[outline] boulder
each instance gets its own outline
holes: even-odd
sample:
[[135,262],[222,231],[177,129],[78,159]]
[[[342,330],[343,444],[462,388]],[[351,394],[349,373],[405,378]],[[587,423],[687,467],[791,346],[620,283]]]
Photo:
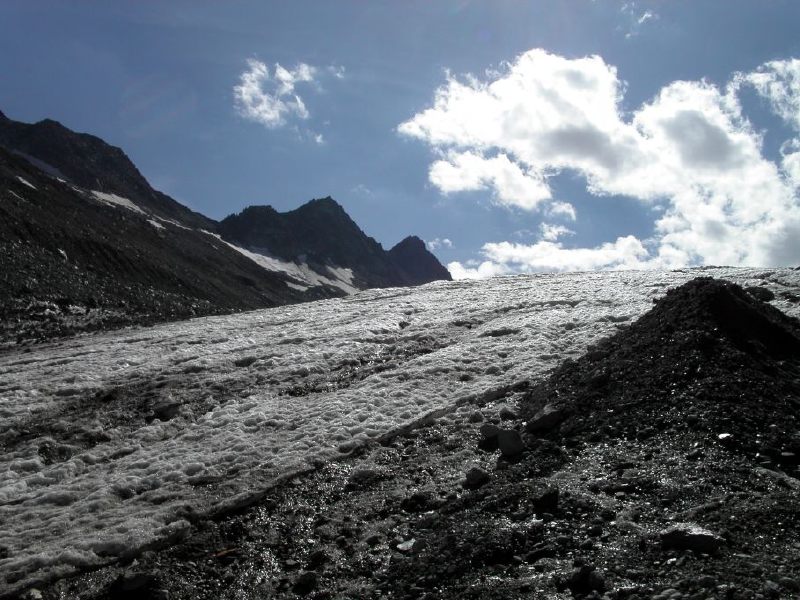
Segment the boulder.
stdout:
[[665,549],[688,550],[699,553],[714,554],[719,549],[723,542],[722,538],[710,531],[692,523],[679,523],[660,532],[659,536],[661,540],[662,545]]
[[498,432],[497,438],[498,446],[503,456],[507,458],[513,458],[518,456],[525,450],[525,446],[519,432],[513,429],[503,429]]
[[527,423],[526,428],[528,432],[537,432],[551,429],[561,423],[565,417],[564,410],[548,404],[534,415]]
[[491,423],[484,423],[480,428],[480,433],[479,448],[486,451],[492,451],[498,449],[498,436],[501,429],[497,426]]
[[490,481],[491,477],[489,473],[480,467],[474,466],[469,469],[465,475],[465,479],[463,483],[464,488],[475,489],[484,485]]

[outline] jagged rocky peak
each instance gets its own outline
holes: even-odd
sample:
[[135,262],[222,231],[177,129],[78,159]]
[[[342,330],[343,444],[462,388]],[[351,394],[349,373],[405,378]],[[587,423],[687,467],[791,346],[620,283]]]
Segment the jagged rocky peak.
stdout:
[[407,278],[417,284],[426,283],[437,280],[451,280],[452,278],[449,272],[427,248],[424,241],[416,236],[408,236],[392,248],[389,252],[392,259],[405,274]]
[[322,273],[327,267],[352,269],[355,285],[359,288],[416,285],[440,279],[451,279],[450,274],[425,247],[424,242],[416,237],[409,237],[388,252],[375,240],[364,233],[336,200],[328,196],[310,201],[293,210],[281,213],[270,206],[251,206],[222,220],[218,230],[228,241],[276,256],[285,260],[307,262]]

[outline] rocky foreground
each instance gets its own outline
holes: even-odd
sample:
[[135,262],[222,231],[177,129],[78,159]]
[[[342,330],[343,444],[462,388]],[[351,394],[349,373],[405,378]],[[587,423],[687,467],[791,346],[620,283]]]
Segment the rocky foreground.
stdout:
[[177,546],[149,551],[131,560],[24,593],[27,598],[432,598],[742,598],[800,598],[800,423],[800,324],[767,304],[763,289],[745,290],[725,282],[703,277],[670,292],[639,320],[591,348],[581,359],[564,363],[544,380],[506,390],[504,397],[484,397],[380,440],[339,461],[322,464],[312,474],[286,481],[260,502],[240,512],[197,521],[194,530]]

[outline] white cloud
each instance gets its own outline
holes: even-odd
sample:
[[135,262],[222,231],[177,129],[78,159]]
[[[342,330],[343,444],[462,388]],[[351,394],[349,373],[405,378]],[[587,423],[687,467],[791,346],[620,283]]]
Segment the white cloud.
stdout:
[[489,261],[484,262],[475,267],[466,266],[457,261],[448,263],[447,268],[454,280],[469,279],[481,279],[508,274],[512,272],[508,267]]
[[615,268],[641,268],[643,259],[647,257],[647,251],[639,240],[632,236],[618,238],[614,243],[607,243],[595,248],[564,248],[559,242],[543,240],[532,245],[528,245],[506,242],[484,244],[483,249],[485,254],[491,262],[515,271],[576,271]]
[[564,226],[555,224],[541,223],[540,228],[542,240],[554,242],[561,236],[574,234],[574,231],[571,230]]
[[757,92],[769,101],[774,111],[797,130],[800,131],[800,58],[781,61],[771,61],[762,65],[754,72],[739,75],[736,79],[736,83],[741,84],[747,83],[753,86]]
[[[293,69],[288,69],[277,63],[271,71],[264,62],[250,58],[247,62],[248,68],[239,76],[239,83],[233,88],[235,108],[241,117],[260,123],[271,130],[289,125],[292,121],[305,121],[311,116],[304,100],[297,90],[300,85],[317,92],[323,91],[319,81],[327,77],[331,77],[342,80],[345,76],[345,68],[341,66],[330,66],[321,69],[301,62]],[[325,139],[320,133],[293,126],[300,139],[306,139],[320,145],[325,144]]]
[[494,198],[500,204],[529,210],[537,207],[541,202],[550,198],[550,191],[540,174],[523,171],[517,163],[513,162],[504,154],[499,154],[491,158],[486,158],[473,152],[449,153],[447,159],[437,161],[430,166],[429,180],[444,193],[490,189],[494,191]]
[[547,211],[547,214],[552,217],[563,217],[573,221],[578,217],[574,207],[569,203],[561,201],[557,201],[550,204]]
[[625,34],[625,38],[630,39],[640,34],[643,27],[646,23],[657,20],[660,16],[652,10],[647,10],[641,11],[636,2],[631,1],[623,4],[621,10],[623,17],[627,22],[627,30]]
[[287,70],[279,64],[275,65],[274,75],[270,76],[269,69],[265,63],[254,59],[247,60],[248,70],[241,74],[239,84],[234,87],[235,106],[242,117],[261,123],[268,128],[275,128],[285,125],[289,118],[308,119],[309,113],[303,100],[295,91],[296,84],[313,82],[316,69],[302,62],[294,70]]
[[372,189],[371,189],[363,183],[359,183],[351,189],[351,192],[359,196],[368,197],[372,197],[375,195]]
[[665,86],[652,100],[625,114],[620,107],[625,88],[614,67],[596,56],[569,59],[535,48],[482,80],[470,75],[460,80],[449,74],[444,85],[436,91],[432,106],[398,126],[400,134],[426,141],[440,157],[430,166],[429,181],[446,194],[470,190],[490,190],[498,203],[575,219],[574,207],[552,198],[548,178],[567,169],[582,176],[593,196],[623,195],[663,209],[655,224],[656,236],[645,243],[628,235],[594,248],[566,248],[548,239],[531,246],[488,244],[482,250],[492,261],[518,269],[576,269],[648,266],[667,268],[691,264],[767,265],[800,262],[800,243],[792,237],[800,220],[796,180],[800,166],[797,145],[786,144],[782,165],[764,158],[761,138],[743,115],[735,82],[744,79],[764,91],[778,113],[790,121],[797,116],[800,96],[798,60],[769,63],[751,75],[737,74],[724,91],[705,81],[676,81]]
[[344,66],[329,66],[327,69],[329,73],[338,79],[344,79],[346,71]]
[[453,248],[453,244],[451,240],[447,238],[436,238],[426,242],[426,246],[430,251],[434,251],[440,248]]

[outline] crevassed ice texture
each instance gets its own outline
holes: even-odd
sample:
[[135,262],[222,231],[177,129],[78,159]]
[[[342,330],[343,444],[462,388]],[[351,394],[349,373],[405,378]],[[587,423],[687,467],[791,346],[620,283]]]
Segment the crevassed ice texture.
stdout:
[[[278,476],[392,430],[422,415],[515,382],[539,377],[567,357],[579,355],[590,344],[644,313],[667,290],[701,274],[727,278],[747,286],[765,282],[774,292],[800,293],[800,272],[787,270],[710,269],[678,272],[630,272],[519,276],[482,281],[438,282],[417,288],[371,290],[346,298],[81,337],[0,356],[0,438],[8,451],[0,455],[0,540],[9,554],[0,561],[0,591],[107,560],[189,527],[183,518],[186,504],[201,512],[263,491]],[[169,393],[184,408],[169,421],[147,423],[134,407],[98,416],[94,393],[119,387],[151,386],[158,381],[180,381]],[[105,440],[51,465],[44,464],[39,449],[49,436],[19,437],[25,427],[46,422],[53,438],[60,432],[79,431],[105,436]],[[774,304],[796,317],[799,309],[778,297]]]

